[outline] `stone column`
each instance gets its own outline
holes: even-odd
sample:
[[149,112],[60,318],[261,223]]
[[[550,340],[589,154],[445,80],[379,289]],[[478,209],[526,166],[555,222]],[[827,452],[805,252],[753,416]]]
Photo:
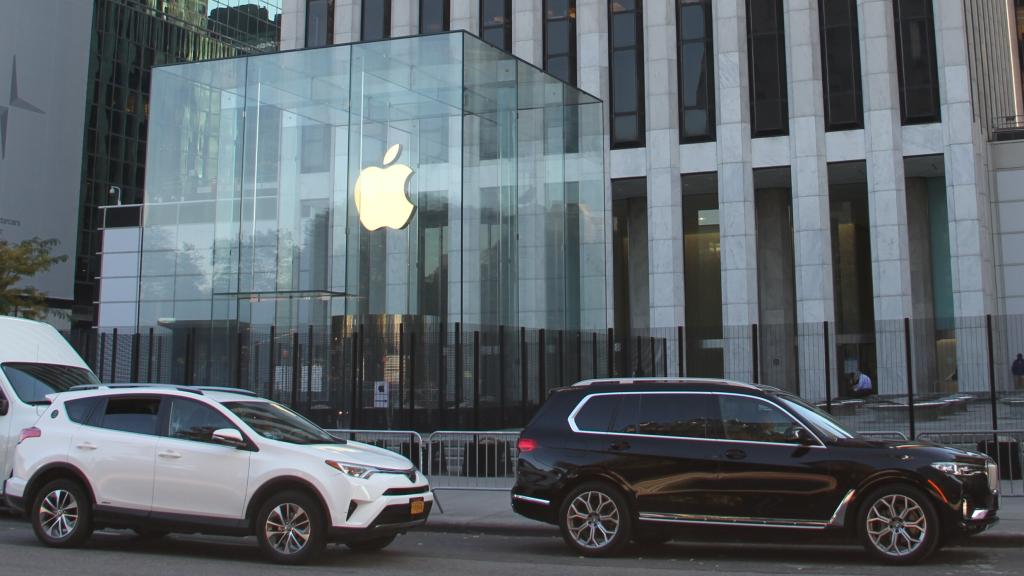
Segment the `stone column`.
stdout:
[[746,2],[742,0],[722,0],[714,3],[714,49],[716,73],[718,188],[719,202],[724,362],[725,377],[750,382],[752,375],[750,325],[758,321],[755,209],[751,157],[750,103],[746,29]]
[[452,0],[450,6],[450,30],[465,30],[475,35],[479,35],[479,0]]
[[[834,352],[824,350],[822,333],[824,321],[834,324],[835,315],[830,222],[828,171],[826,156],[823,91],[818,0],[789,0],[785,5],[788,80],[793,232],[798,356],[800,391],[806,398],[816,400],[825,398],[825,354]],[[830,380],[834,385],[838,381],[834,369]]]
[[949,222],[950,251],[956,328],[958,381],[961,391],[984,391],[989,390],[985,324],[982,316],[995,312],[995,270],[991,244],[992,232],[989,195],[987,184],[987,143],[981,126],[974,122],[971,98],[971,72],[969,66],[964,5],[959,2],[933,1],[939,76],[947,207]]
[[[608,105],[610,93],[608,51],[608,2],[604,0],[577,0],[578,87],[583,90],[600,98],[603,102],[604,125],[608,124]],[[608,133],[606,129],[603,136],[603,163],[604,175],[601,181],[604,188],[605,210],[604,242],[606,319],[605,326],[611,326],[614,322],[613,314],[614,290],[612,279],[612,261],[611,189],[610,182],[610,142]],[[581,127],[581,133],[586,133],[586,127]]]
[[536,66],[543,68],[543,0],[516,0],[513,4],[512,10],[513,21],[512,32],[513,36],[512,45],[514,55]]
[[335,0],[334,28],[334,44],[340,44],[354,42],[359,40],[361,36],[361,0]]
[[305,43],[306,13],[306,4],[305,0],[283,0],[282,7],[280,50],[290,50],[304,47]]
[[419,0],[391,0],[392,4],[391,11],[391,37],[396,38],[414,35],[418,34],[419,26]]
[[902,394],[906,392],[905,352],[902,319],[912,315],[906,191],[902,150],[902,133],[893,7],[891,0],[858,0],[858,12],[862,71],[865,147],[867,173],[876,341],[877,374],[870,375],[880,393]]

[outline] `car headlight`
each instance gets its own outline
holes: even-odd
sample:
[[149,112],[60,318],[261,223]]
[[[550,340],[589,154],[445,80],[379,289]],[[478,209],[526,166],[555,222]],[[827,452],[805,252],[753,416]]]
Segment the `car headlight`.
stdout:
[[379,471],[378,469],[370,466],[349,463],[338,461],[328,460],[324,462],[329,466],[349,476],[356,478],[365,479],[369,478]]
[[978,465],[955,462],[938,462],[930,464],[932,467],[946,474],[954,476],[963,476],[986,471],[984,467]]

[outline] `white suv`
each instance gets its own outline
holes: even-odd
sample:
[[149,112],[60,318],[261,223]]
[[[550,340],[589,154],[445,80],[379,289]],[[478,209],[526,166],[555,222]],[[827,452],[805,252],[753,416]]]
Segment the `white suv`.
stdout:
[[379,550],[392,542],[397,534],[426,522],[433,500],[426,478],[402,455],[372,446],[339,440],[286,407],[242,390],[202,387],[103,385],[58,394],[35,425],[23,430],[16,450],[13,476],[5,482],[9,504],[28,513],[38,539],[49,546],[68,547],[80,544],[98,527],[131,528],[143,536],[157,536],[170,532],[205,533],[243,536],[255,534],[263,551],[274,561],[299,564],[314,558],[329,541],[345,543],[354,550]]

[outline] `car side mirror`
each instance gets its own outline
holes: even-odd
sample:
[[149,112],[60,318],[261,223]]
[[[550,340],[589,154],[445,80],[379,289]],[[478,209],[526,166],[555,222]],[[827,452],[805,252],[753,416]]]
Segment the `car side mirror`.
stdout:
[[215,430],[212,435],[212,440],[217,443],[238,448],[246,448],[247,443],[239,430],[232,428],[224,428]]
[[4,416],[8,414],[10,408],[9,401],[5,398],[0,397],[0,416]]
[[800,445],[810,445],[814,443],[814,439],[810,433],[805,427],[797,426],[792,429],[792,439]]

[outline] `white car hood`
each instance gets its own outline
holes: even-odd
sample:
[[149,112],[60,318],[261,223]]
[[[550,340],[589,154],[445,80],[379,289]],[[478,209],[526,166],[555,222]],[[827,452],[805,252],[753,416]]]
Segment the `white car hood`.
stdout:
[[309,454],[317,456],[326,460],[333,460],[379,468],[404,471],[414,467],[412,462],[403,456],[391,451],[366,444],[350,441],[346,443],[302,446],[302,449]]

